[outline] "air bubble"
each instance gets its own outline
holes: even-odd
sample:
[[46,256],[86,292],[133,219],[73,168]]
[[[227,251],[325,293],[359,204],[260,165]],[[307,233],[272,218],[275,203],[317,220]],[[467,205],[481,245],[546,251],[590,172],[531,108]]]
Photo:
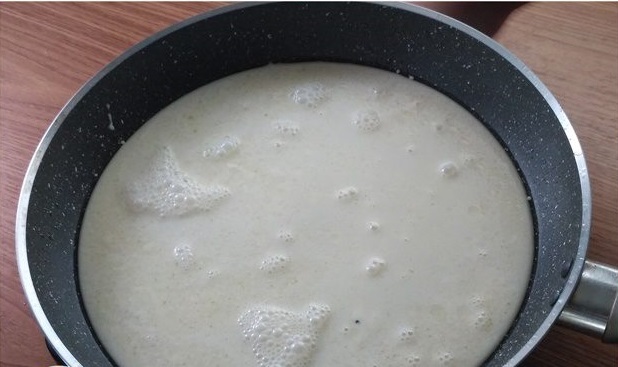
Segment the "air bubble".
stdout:
[[375,232],[376,230],[377,232],[380,228],[380,224],[378,222],[372,221],[368,223],[368,229]]
[[374,258],[370,259],[369,263],[366,267],[366,271],[372,276],[376,276],[383,272],[386,266],[386,263],[384,259],[378,258]]
[[439,169],[442,176],[446,178],[452,178],[456,177],[459,173],[459,170],[457,166],[452,162],[446,162],[441,165]]

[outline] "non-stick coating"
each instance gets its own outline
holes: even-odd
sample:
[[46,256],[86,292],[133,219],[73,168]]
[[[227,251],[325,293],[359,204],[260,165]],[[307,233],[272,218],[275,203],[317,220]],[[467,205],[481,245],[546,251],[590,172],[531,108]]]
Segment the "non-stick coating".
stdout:
[[[577,141],[564,130],[570,126],[553,98],[522,65],[489,39],[454,21],[427,11],[401,5],[329,3],[239,5],[196,17],[158,34],[135,47],[101,72],[82,89],[58,116],[35,157],[25,181],[20,210],[27,221],[24,227],[18,212],[18,248],[26,246],[27,263],[20,263],[20,271],[28,294],[30,278],[35,289],[27,295],[45,331],[50,329],[40,315],[42,311],[60,341],[52,340],[68,363],[74,358],[85,366],[113,366],[93,334],[80,301],[76,265],[76,249],[81,222],[88,199],[101,173],[116,151],[146,121],[171,102],[206,83],[240,71],[271,63],[320,60],[363,64],[414,77],[451,97],[478,117],[498,138],[515,161],[531,198],[537,248],[534,268],[525,302],[510,332],[485,365],[499,366],[517,363],[555,319],[569,294],[581,268],[587,240],[587,177],[580,175],[583,160],[578,161]],[[114,116],[115,130],[108,129],[108,112]],[[19,243],[25,232],[26,244]],[[436,277],[445,270],[436,268]]]

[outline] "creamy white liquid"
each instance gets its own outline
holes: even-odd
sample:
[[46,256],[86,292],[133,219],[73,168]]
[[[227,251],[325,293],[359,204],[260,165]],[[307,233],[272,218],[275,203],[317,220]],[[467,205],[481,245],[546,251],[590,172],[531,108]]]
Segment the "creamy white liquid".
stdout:
[[477,120],[457,104],[428,87],[395,74],[364,67],[340,64],[311,63],[269,66],[228,77],[189,94],[155,116],[124,145],[102,175],[86,211],[79,246],[79,275],[85,307],[98,336],[116,362],[124,367],[181,366],[307,367],[465,366],[479,365],[494,349],[508,329],[522,302],[531,270],[533,247],[532,223],[525,192],[518,175],[503,149]]

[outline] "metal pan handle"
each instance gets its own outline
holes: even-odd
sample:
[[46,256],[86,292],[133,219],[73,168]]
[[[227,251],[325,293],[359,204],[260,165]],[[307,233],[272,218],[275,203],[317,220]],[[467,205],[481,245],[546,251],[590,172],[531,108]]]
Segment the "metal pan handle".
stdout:
[[576,289],[572,296],[559,317],[560,324],[584,333],[600,338],[607,343],[618,343],[618,269],[604,264],[586,260],[582,274]]

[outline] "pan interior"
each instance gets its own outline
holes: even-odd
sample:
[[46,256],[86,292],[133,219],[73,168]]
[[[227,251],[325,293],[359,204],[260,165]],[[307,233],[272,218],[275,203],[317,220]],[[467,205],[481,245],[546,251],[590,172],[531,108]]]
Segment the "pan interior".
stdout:
[[[127,53],[84,87],[59,115],[42,157],[27,175],[34,178],[30,188],[25,231],[28,270],[41,311],[36,316],[48,320],[59,339],[51,341],[67,348],[62,357],[97,366],[114,365],[96,340],[83,311],[76,276],[76,246],[85,207],[99,176],[116,151],[142,124],[170,103],[198,87],[231,74],[271,63],[321,60],[362,64],[411,76],[444,93],[470,111],[492,131],[512,157],[528,190],[535,222],[536,256],[528,292],[520,313],[507,336],[485,365],[500,366],[518,362],[524,356],[519,351],[535,343],[538,330],[557,317],[556,304],[565,285],[577,277],[569,271],[581,269],[580,246],[584,216],[582,209],[583,196],[578,165],[563,126],[569,125],[553,100],[548,101],[546,90],[514,64],[510,56],[486,39],[449,20],[412,8],[374,4],[293,4],[244,5],[195,18],[151,38]],[[121,122],[108,130],[110,112]]]

